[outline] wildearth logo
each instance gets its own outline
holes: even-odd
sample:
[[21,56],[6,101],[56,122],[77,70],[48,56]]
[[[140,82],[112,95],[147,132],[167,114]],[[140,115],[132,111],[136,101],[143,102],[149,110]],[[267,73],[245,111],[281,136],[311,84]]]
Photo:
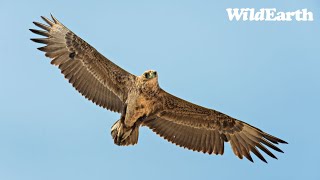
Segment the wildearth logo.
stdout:
[[228,17],[230,21],[236,20],[237,21],[289,21],[294,21],[292,20],[301,21],[313,21],[313,14],[312,12],[305,9],[298,10],[291,12],[278,12],[276,8],[263,8],[258,11],[257,11],[253,8],[240,8],[242,9],[236,8],[227,8],[226,10],[228,14]]

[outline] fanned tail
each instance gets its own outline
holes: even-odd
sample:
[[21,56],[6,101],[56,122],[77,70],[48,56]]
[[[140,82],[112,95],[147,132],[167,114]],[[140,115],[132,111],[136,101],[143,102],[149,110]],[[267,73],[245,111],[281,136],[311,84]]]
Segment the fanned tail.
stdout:
[[115,144],[121,146],[125,146],[134,145],[138,143],[139,130],[139,126],[134,126],[130,128],[127,128],[122,124],[121,120],[119,120],[115,122],[111,129],[111,134]]

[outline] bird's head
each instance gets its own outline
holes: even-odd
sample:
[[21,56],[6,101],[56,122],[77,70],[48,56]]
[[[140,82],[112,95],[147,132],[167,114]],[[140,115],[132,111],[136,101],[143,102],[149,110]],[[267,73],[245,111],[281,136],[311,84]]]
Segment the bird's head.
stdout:
[[157,79],[158,76],[156,71],[152,70],[147,70],[149,71],[145,71],[142,75],[142,78],[146,81],[152,80],[153,79]]
[[158,81],[158,75],[156,71],[152,70],[147,70],[149,71],[146,71],[140,76],[141,90],[147,94],[153,94],[157,92],[158,92],[159,88]]

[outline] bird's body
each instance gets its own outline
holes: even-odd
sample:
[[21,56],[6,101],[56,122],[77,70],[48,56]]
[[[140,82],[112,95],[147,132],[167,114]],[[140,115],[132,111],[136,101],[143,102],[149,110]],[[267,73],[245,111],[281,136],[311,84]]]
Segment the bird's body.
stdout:
[[138,142],[139,126],[147,126],[159,135],[171,142],[183,147],[193,150],[211,154],[224,154],[224,142],[230,142],[233,152],[240,158],[246,157],[248,160],[253,161],[250,152],[254,153],[258,157],[265,162],[266,161],[257,148],[263,151],[271,157],[276,158],[265,146],[273,149],[277,151],[282,152],[275,144],[287,142],[268,134],[255,127],[231,117],[218,111],[202,107],[174,96],[161,89],[158,82],[158,75],[156,71],[152,70],[146,71],[140,76],[136,76],[129,73],[116,65],[63,25],[56,19],[52,17],[53,21],[46,18],[42,17],[50,26],[35,22],[36,25],[46,31],[30,29],[33,32],[47,38],[31,39],[36,42],[45,44],[47,45],[38,49],[44,51],[46,56],[52,59],[51,63],[57,66],[73,86],[85,97],[98,105],[121,114],[120,119],[111,127],[111,134],[116,145],[133,145]]
[[[125,140],[135,128],[138,128],[142,122],[146,117],[150,117],[156,114],[161,108],[161,99],[159,95],[160,93],[160,87],[159,87],[156,75],[153,79],[148,79],[143,75],[141,76],[137,76],[135,80],[134,85],[129,89],[127,100],[121,116],[121,119],[115,123],[115,124],[112,128],[112,135],[114,139],[116,144],[121,145],[131,145],[137,143],[138,139],[133,142],[129,142]],[[148,71],[144,74],[151,73],[157,73],[154,71]],[[138,133],[138,129],[136,130]]]

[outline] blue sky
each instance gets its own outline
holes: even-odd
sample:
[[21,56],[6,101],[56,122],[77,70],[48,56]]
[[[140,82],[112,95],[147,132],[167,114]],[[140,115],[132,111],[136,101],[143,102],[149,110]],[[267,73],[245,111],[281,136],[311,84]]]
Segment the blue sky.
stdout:
[[[264,1],[260,0],[223,2],[203,1],[92,1],[86,3],[75,1],[41,1],[1,1],[0,14],[1,25],[0,32],[0,83],[0,179],[12,180],[101,179],[198,179],[202,178],[221,179],[245,178],[249,180],[254,179],[286,178],[297,179],[319,179],[320,141],[319,125],[320,79],[319,43],[320,3],[315,0],[300,0]],[[40,46],[28,40],[35,36],[27,29],[34,28],[32,21],[40,21],[40,15],[48,16],[51,12],[64,24],[117,64],[134,74],[140,75],[147,69],[158,70],[160,86],[172,94],[206,107],[213,108],[245,121],[289,142],[289,144],[279,146],[285,153],[275,153],[279,160],[267,157],[268,165],[254,158],[255,163],[239,159],[233,155],[229,144],[226,144],[225,155],[221,156],[207,155],[186,150],[171,144],[156,135],[146,128],[141,128],[138,145],[130,147],[119,147],[113,144],[110,134],[110,128],[119,115],[100,108],[79,95],[40,51],[35,49]],[[225,8],[276,8],[283,11],[294,11],[298,9],[307,8],[314,13],[315,22],[229,22]]]

